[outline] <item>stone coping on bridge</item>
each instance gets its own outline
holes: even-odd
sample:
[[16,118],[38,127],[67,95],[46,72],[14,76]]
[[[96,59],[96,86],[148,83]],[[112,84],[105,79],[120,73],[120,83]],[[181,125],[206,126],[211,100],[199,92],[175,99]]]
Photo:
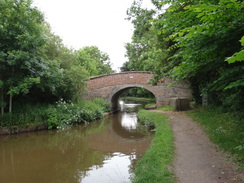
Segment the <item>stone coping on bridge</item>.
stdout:
[[125,72],[113,73],[104,75],[96,76],[90,78],[87,80],[91,80],[104,77],[114,75],[129,74],[131,73],[132,74],[138,73],[143,74],[141,73],[150,74],[155,74],[153,72],[149,71],[129,71]]

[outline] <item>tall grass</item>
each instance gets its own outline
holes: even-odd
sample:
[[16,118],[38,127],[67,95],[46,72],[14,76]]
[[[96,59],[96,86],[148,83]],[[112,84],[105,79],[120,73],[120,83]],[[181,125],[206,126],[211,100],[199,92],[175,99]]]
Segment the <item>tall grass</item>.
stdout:
[[89,122],[103,117],[103,113],[108,111],[110,109],[109,104],[102,99],[94,99],[94,101],[86,101],[84,100],[74,104],[70,102],[67,102],[63,100],[58,101],[56,104],[50,105],[34,105],[26,104],[16,109],[16,112],[12,113],[8,113],[0,116],[0,127],[15,128],[22,127],[26,127],[36,125],[44,124],[48,125],[48,129],[57,128],[62,128],[68,125],[72,125],[72,124]]
[[28,104],[24,105],[22,105],[16,112],[12,113],[5,113],[4,115],[0,115],[0,127],[14,128],[19,127],[24,127],[36,125],[36,126],[39,125],[46,123],[48,118],[47,113],[47,112],[51,106],[47,105],[37,105],[35,106]]
[[237,114],[229,113],[223,113],[219,108],[213,107],[207,107],[203,108],[199,108],[191,111],[185,112],[196,121],[200,123],[204,128],[205,132],[209,135],[209,137],[214,143],[218,144],[221,149],[231,154],[243,169],[244,167],[244,119]]
[[156,126],[156,131],[155,136],[152,143],[150,147],[143,156],[141,160],[137,164],[134,172],[135,176],[131,179],[133,183],[170,183],[174,182],[174,178],[173,174],[169,168],[173,160],[174,149],[173,144],[173,136],[169,121],[162,113],[152,112],[144,110],[140,110],[138,114],[138,118],[140,122],[149,126]]

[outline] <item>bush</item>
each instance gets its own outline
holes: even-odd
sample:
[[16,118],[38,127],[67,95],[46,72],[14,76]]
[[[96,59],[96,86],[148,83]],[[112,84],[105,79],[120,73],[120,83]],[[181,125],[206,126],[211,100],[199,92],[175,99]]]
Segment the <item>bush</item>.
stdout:
[[28,104],[24,106],[19,106],[15,113],[8,113],[0,116],[0,127],[5,127],[12,128],[26,126],[43,124],[46,123],[49,129],[58,128],[62,128],[68,125],[79,123],[83,123],[90,122],[103,117],[103,113],[109,111],[110,107],[109,104],[102,99],[97,98],[93,101],[89,101],[83,100],[78,103],[74,104],[70,102],[67,102],[62,99],[54,105],[32,105]]
[[[108,106],[108,105],[104,100],[100,99],[95,99],[95,101],[89,101],[83,100],[76,104],[70,103],[68,103],[62,100],[58,101],[56,106],[57,118],[58,122],[57,123],[59,128],[68,125],[79,123],[84,123],[93,121],[97,119],[101,119],[103,116],[103,114]],[[56,121],[53,123],[56,124]]]
[[43,105],[30,105],[26,104],[28,105],[23,106],[16,111],[18,112],[12,113],[6,113],[2,115],[0,115],[0,127],[4,127],[13,128],[20,126],[21,127],[26,127],[32,125],[38,125],[43,124],[47,121],[48,117],[47,113],[48,107]]
[[48,119],[47,120],[48,125],[48,129],[52,129],[57,127],[59,124],[58,118],[57,116],[57,112],[56,108],[49,108],[47,112]]
[[96,98],[92,100],[94,101],[93,102],[98,105],[102,108],[103,112],[109,112],[111,108],[111,105],[103,99],[101,98]]

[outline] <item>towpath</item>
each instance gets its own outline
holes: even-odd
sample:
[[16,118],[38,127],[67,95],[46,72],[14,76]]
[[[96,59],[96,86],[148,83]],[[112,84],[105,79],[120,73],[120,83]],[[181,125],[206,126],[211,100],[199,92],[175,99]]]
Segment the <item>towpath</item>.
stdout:
[[219,151],[217,147],[211,142],[198,123],[194,122],[191,118],[187,117],[184,113],[180,112],[162,112],[168,117],[169,117],[175,138],[175,158],[173,164],[173,169],[177,179],[178,183],[244,183],[244,176],[243,172],[236,171],[236,166],[227,159],[225,154]]

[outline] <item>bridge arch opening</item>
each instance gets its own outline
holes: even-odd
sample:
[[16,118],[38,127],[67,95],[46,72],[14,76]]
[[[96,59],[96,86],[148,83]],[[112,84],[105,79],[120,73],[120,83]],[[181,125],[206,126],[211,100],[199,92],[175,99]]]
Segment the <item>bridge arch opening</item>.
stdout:
[[111,111],[114,112],[116,112],[120,110],[119,99],[122,95],[129,91],[133,89],[137,89],[142,88],[149,92],[150,94],[150,95],[154,97],[157,102],[157,98],[156,96],[153,92],[146,88],[142,86],[128,86],[130,87],[126,87],[119,90],[114,93],[111,98],[111,101],[110,101],[112,105],[111,107]]

